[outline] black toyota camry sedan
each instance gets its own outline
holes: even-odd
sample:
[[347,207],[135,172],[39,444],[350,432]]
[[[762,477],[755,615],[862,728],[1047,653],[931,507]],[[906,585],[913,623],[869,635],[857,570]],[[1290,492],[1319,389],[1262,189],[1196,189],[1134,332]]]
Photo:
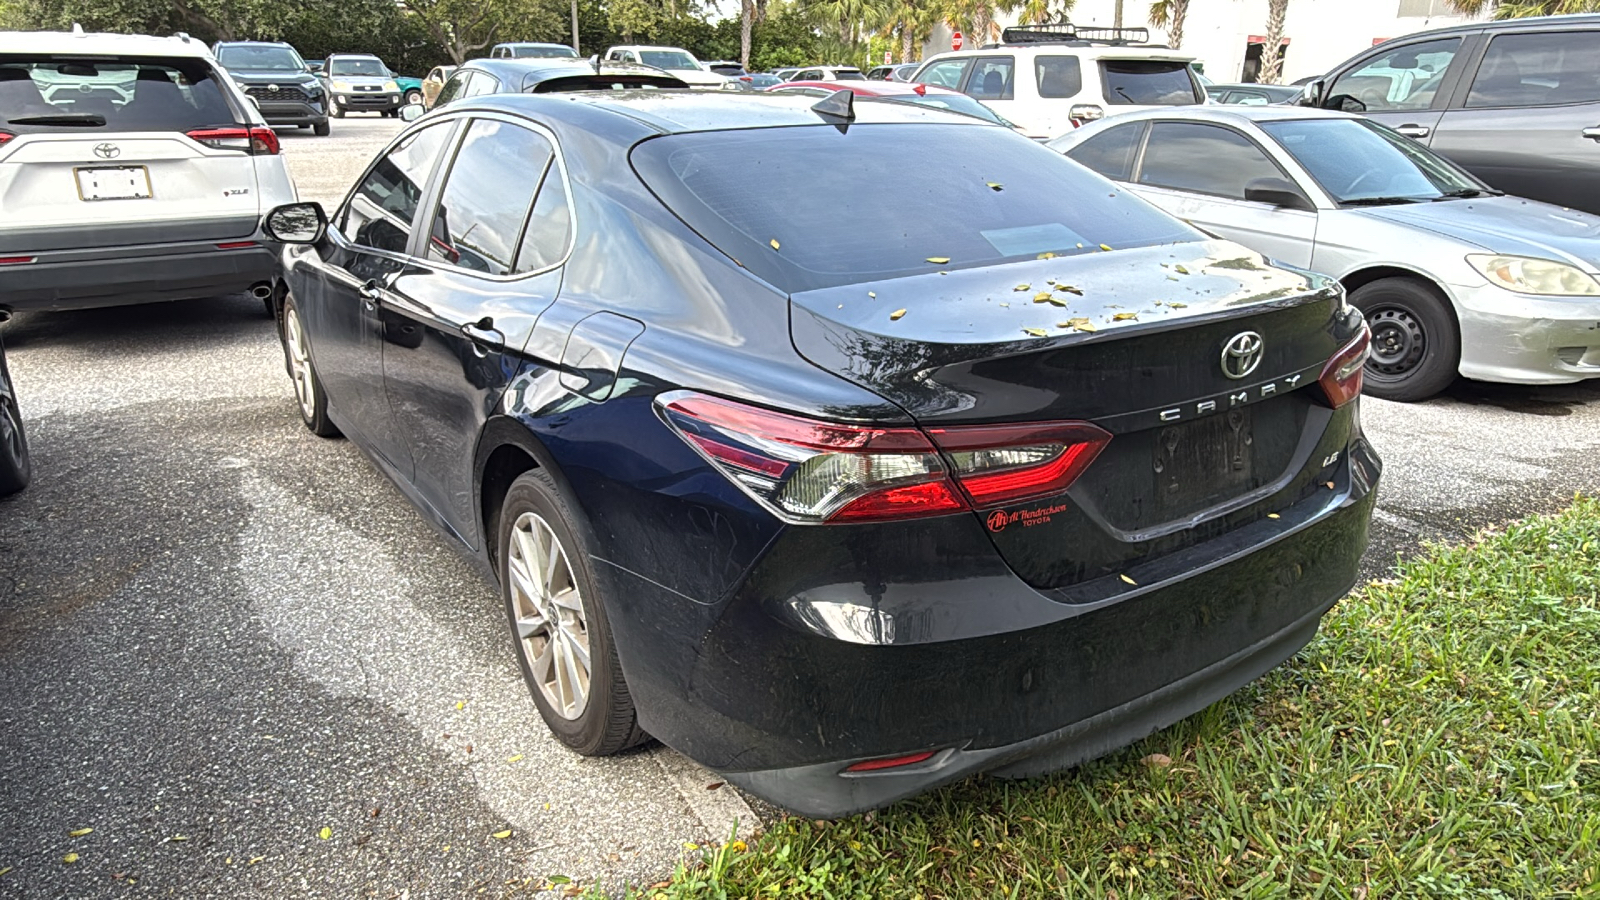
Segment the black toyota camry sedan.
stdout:
[[758,795],[809,816],[836,816],[888,803],[973,772],[1024,777],[1093,758],[1197,711],[1269,670],[1301,647],[1356,576],[1381,468],[1356,414],[1369,333],[1332,280],[1276,267],[1240,246],[1210,239],[1046,148],[978,119],[877,100],[659,92],[481,96],[419,119],[385,149],[331,217],[311,203],[276,209],[267,224],[286,246],[278,301],[287,366],[307,426],[353,439],[419,508],[495,578],[531,697],[554,734],[580,754],[613,754],[652,735]]

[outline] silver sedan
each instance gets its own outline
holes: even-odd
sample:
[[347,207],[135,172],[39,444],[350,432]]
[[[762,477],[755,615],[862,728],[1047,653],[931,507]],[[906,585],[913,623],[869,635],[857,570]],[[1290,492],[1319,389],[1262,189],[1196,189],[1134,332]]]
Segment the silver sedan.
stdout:
[[1299,108],[1197,107],[1121,115],[1074,130],[1048,144],[1179,218],[1285,263],[1339,278],[1370,322],[1374,337],[1365,380],[1367,393],[1394,400],[1419,400],[1438,393],[1458,375],[1481,380],[1517,383],[1567,383],[1600,376],[1600,216],[1501,194],[1416,142],[1374,122],[1342,113]]

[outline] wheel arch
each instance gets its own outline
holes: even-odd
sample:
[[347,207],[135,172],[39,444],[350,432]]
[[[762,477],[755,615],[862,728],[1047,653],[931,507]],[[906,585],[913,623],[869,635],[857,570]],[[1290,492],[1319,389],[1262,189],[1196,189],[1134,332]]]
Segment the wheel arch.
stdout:
[[1357,269],[1338,278],[1348,295],[1371,283],[1388,278],[1401,278],[1420,284],[1441,300],[1448,312],[1459,338],[1461,328],[1460,317],[1452,297],[1440,284],[1438,280],[1416,269],[1394,265],[1376,265]]
[[477,504],[484,556],[499,578],[498,551],[499,518],[504,498],[512,483],[523,474],[534,469],[542,469],[549,473],[571,507],[577,512],[582,510],[554,458],[540,440],[521,422],[509,416],[497,416],[487,421],[480,435],[475,461]]

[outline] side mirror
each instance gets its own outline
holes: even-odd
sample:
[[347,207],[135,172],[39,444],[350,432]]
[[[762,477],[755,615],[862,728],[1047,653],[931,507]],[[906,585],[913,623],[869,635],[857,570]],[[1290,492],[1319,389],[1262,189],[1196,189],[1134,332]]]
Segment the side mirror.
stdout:
[[1324,79],[1316,79],[1305,85],[1300,96],[1295,105],[1313,107],[1320,106],[1322,96],[1326,85]]
[[400,108],[400,118],[405,122],[413,122],[420,118],[425,112],[421,103],[407,103]]
[[315,202],[298,202],[277,207],[266,213],[261,228],[268,238],[282,243],[295,244],[312,244],[322,240],[328,224],[326,215],[320,204]]
[[1246,201],[1270,204],[1280,208],[1314,212],[1315,208],[1308,198],[1294,185],[1287,180],[1269,177],[1256,179],[1246,184],[1243,197]]
[[1338,94],[1328,99],[1325,104],[1325,108],[1330,108],[1349,113],[1363,113],[1367,111],[1367,106],[1364,102],[1349,94]]

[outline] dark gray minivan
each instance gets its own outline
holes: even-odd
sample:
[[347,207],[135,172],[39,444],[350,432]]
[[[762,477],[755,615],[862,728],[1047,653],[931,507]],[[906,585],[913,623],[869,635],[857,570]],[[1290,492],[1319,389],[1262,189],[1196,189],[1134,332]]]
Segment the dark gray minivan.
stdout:
[[1497,188],[1508,193],[1600,214],[1600,15],[1565,15],[1478,23],[1415,34],[1387,41],[1349,60],[1309,85],[1302,103],[1365,114],[1429,146]]

